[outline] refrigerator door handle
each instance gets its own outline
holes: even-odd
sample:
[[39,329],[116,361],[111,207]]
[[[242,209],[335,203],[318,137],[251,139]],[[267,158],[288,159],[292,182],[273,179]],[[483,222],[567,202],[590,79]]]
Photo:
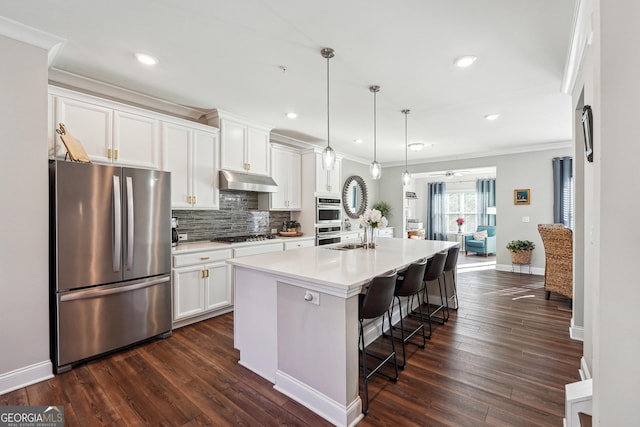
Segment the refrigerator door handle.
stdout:
[[170,276],[166,276],[158,279],[147,280],[124,286],[119,286],[102,289],[93,289],[77,291],[73,291],[69,293],[60,296],[60,301],[69,301],[85,299],[96,298],[119,293],[127,292],[153,286],[170,281]]
[[113,176],[113,207],[114,229],[112,257],[113,269],[114,272],[120,271],[121,265],[121,253],[122,223],[121,212],[120,176]]
[[126,267],[129,271],[133,266],[134,244],[134,207],[133,188],[132,177],[126,177],[127,193],[127,263]]

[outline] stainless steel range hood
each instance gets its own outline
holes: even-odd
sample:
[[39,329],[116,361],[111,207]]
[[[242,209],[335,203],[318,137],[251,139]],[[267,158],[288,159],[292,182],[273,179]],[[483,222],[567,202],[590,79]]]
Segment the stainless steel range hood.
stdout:
[[238,190],[262,192],[266,192],[270,193],[277,192],[277,184],[272,178],[267,176],[254,175],[224,170],[219,171],[220,185],[220,189]]

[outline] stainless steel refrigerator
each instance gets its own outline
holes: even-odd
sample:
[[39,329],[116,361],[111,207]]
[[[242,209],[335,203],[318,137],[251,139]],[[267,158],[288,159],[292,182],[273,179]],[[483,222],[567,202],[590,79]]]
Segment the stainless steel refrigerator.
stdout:
[[50,161],[50,242],[52,357],[56,372],[60,373],[70,369],[74,363],[156,336],[168,336],[171,332],[171,234],[170,173],[166,172],[93,164]]

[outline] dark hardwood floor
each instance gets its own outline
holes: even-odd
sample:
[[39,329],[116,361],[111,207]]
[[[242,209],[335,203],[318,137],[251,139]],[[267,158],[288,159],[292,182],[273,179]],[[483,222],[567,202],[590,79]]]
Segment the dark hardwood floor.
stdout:
[[[511,426],[561,426],[564,413],[564,384],[579,380],[578,370],[583,344],[569,339],[568,330],[571,316],[569,300],[553,294],[549,302],[544,297],[542,277],[484,270],[460,273],[458,283],[461,306],[444,326],[436,326],[433,336],[424,350],[408,346],[408,363],[396,384],[375,376],[370,382],[370,414],[359,424],[363,426],[475,426],[488,425]],[[310,411],[273,389],[270,383],[237,364],[238,352],[233,349],[233,316],[229,314],[176,330],[169,339],[153,341],[85,364],[52,379],[0,396],[1,405],[64,405],[66,426],[134,425],[190,426],[209,425],[215,426],[234,425],[260,426],[269,425],[298,425],[321,426],[329,424]]]

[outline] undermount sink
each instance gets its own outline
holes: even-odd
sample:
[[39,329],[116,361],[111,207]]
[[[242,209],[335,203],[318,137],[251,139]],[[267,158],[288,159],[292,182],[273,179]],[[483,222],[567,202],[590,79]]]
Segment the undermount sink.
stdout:
[[328,247],[325,249],[338,250],[349,250],[361,248],[363,247],[363,245],[359,243],[351,243],[343,245],[332,247]]

